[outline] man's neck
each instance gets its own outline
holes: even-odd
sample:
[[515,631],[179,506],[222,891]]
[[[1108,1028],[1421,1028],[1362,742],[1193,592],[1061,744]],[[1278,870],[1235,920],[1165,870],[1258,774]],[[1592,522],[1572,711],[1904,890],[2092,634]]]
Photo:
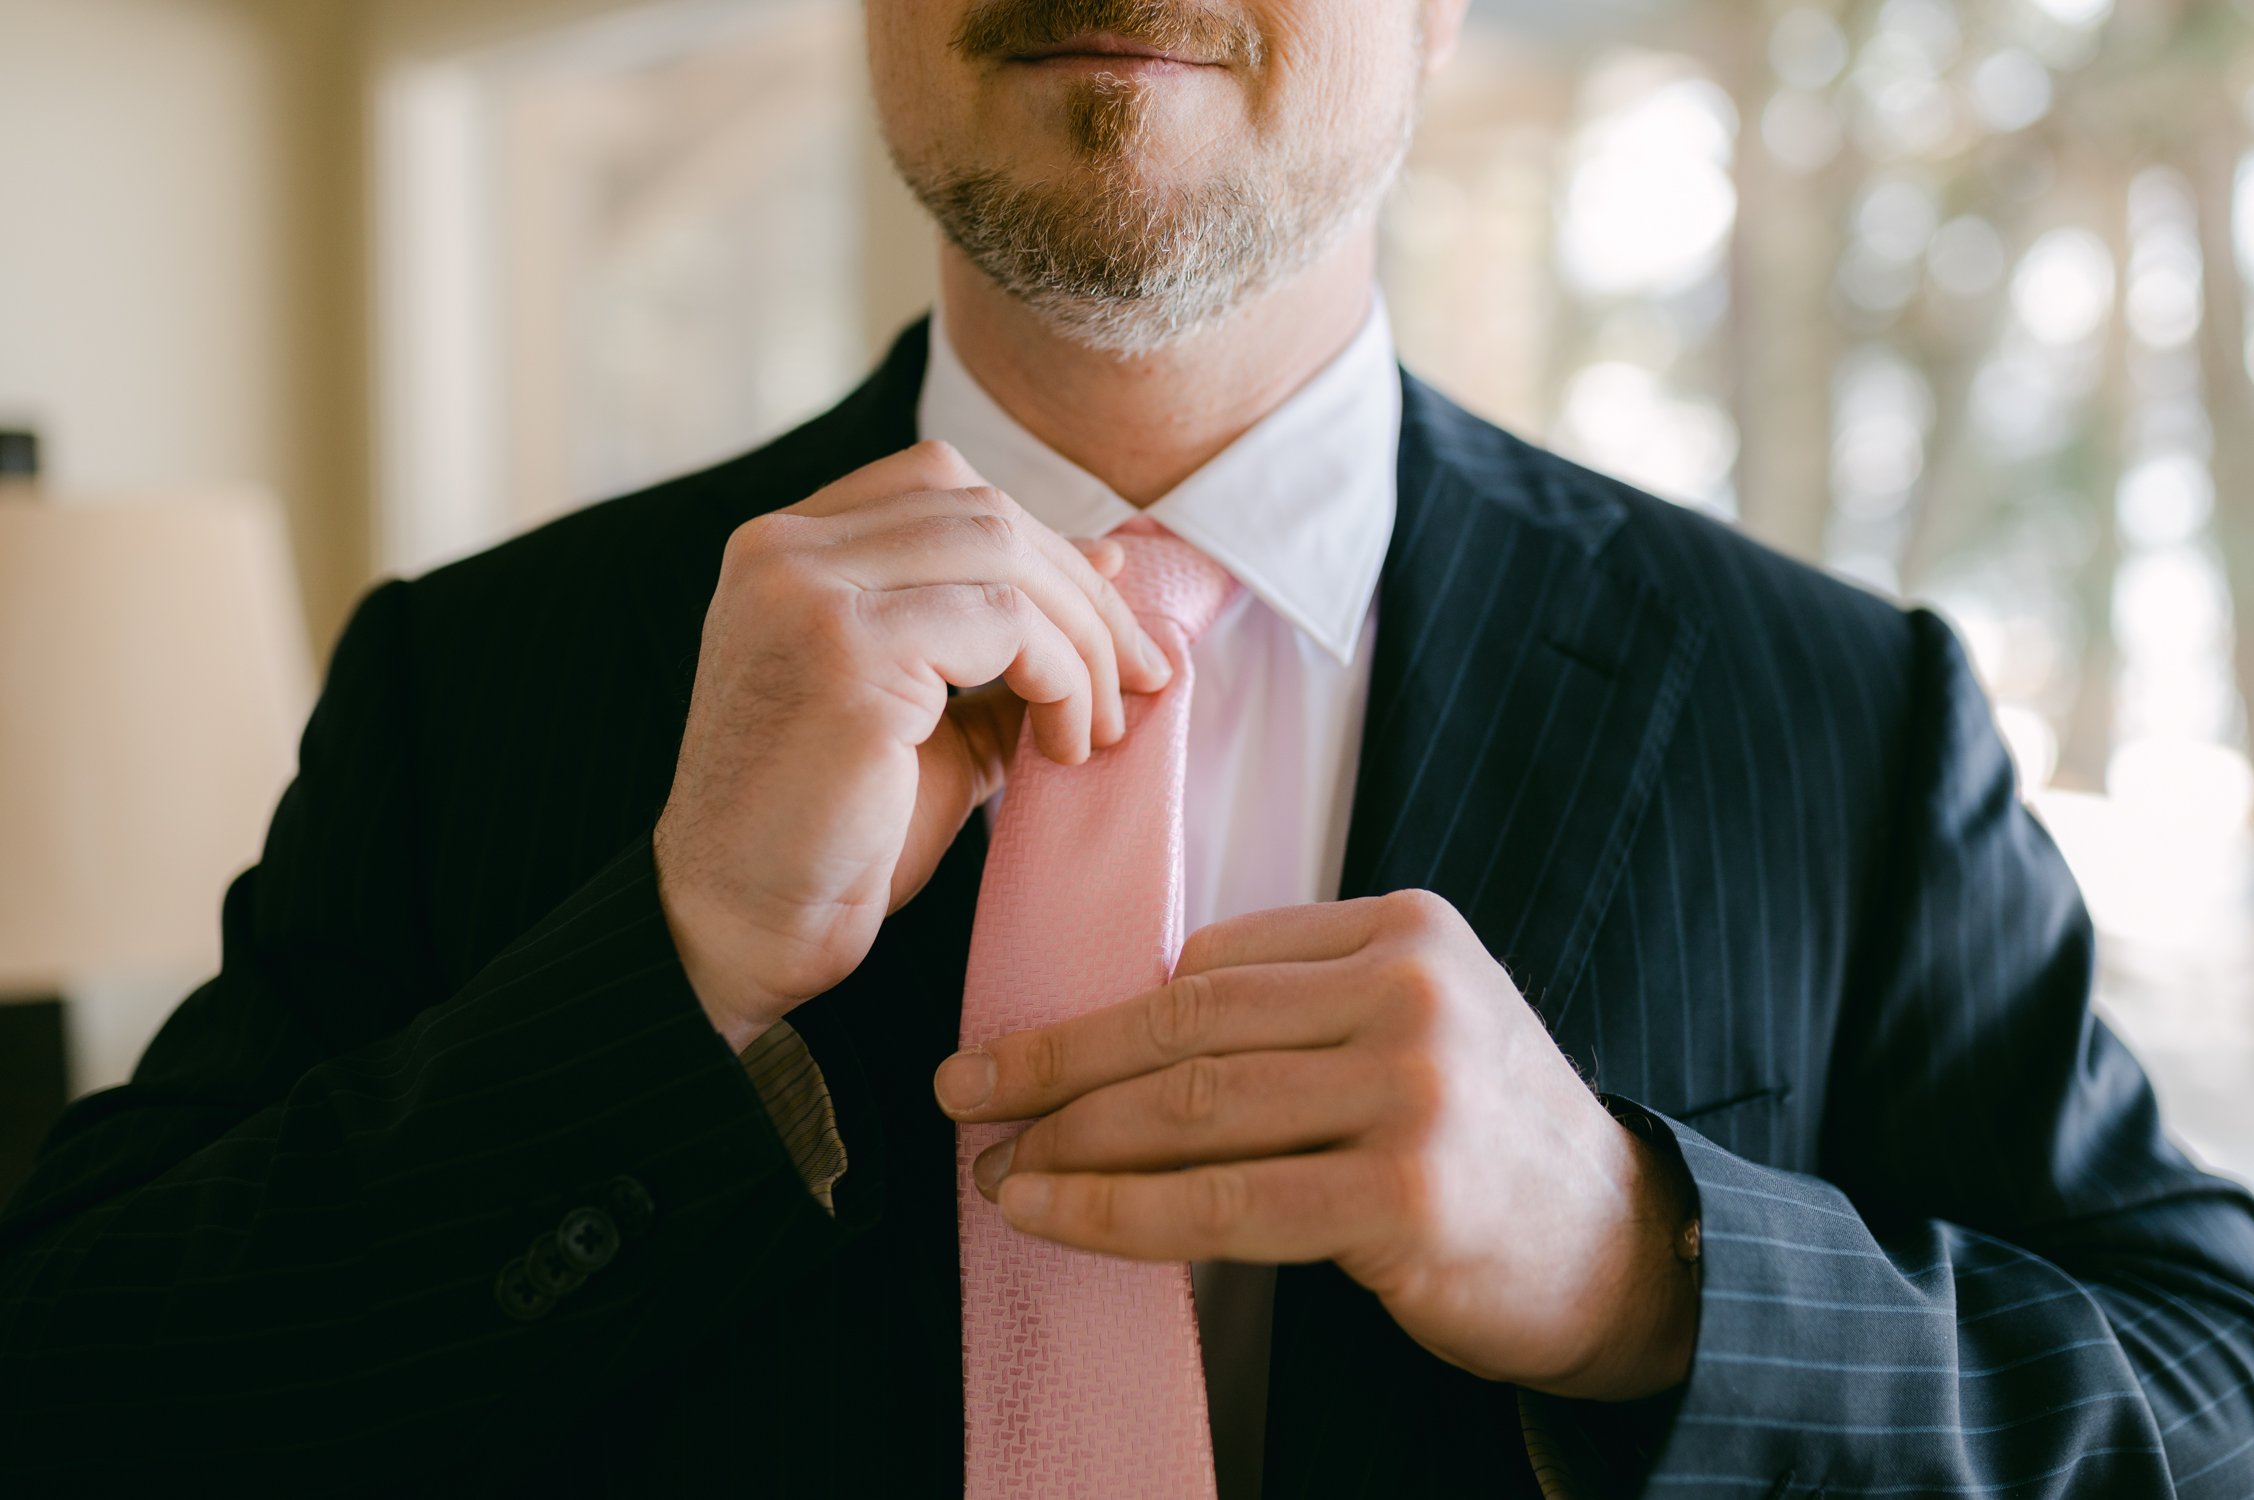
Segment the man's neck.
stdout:
[[1214,327],[1149,355],[1125,359],[1069,342],[992,282],[950,244],[941,245],[941,292],[949,338],[968,372],[1029,432],[1139,507],[1165,495],[1278,407],[1344,349],[1369,317],[1375,236],[1360,233],[1311,268]]

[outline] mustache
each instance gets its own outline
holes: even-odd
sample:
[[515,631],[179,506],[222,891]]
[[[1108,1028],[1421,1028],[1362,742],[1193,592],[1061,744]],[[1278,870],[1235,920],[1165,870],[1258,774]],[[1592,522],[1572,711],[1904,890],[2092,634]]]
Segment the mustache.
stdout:
[[966,15],[952,39],[951,50],[969,59],[1006,59],[1093,33],[1109,33],[1159,51],[1223,63],[1257,66],[1265,52],[1261,36],[1250,23],[1224,10],[1190,0],[985,0]]

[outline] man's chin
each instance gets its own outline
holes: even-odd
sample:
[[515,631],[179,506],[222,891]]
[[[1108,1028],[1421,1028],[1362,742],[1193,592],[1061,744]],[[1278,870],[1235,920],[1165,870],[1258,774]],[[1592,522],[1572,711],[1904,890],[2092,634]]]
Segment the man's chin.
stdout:
[[1119,189],[1165,192],[1192,192],[1212,178],[1212,162],[1228,154],[1218,150],[1203,161],[1161,139],[1136,141],[1111,152],[1099,154],[1076,151],[1064,142],[1044,143],[1035,150],[1009,153],[1002,171],[1012,184],[1029,187],[1061,184],[1092,191]]
[[1054,201],[1082,201],[1091,212],[1131,204],[1144,211],[1168,203],[1184,204],[1208,198],[1225,185],[1210,171],[1211,161],[1227,153],[1209,153],[1205,162],[1196,161],[1188,152],[1170,149],[1165,141],[1140,141],[1117,154],[1095,158],[1063,147],[1017,158],[990,176],[1011,191]]

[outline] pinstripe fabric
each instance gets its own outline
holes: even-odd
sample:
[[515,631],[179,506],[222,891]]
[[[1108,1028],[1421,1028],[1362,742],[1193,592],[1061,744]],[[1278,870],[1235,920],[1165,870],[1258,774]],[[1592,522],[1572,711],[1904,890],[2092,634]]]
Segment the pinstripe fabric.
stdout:
[[[261,864],[229,894],[223,973],[181,1006],[128,1086],[74,1106],[0,1226],[0,1492],[226,1480],[242,1492],[661,1493],[720,1482],[782,1495],[949,1494],[963,1472],[951,1126],[930,1103],[929,1069],[952,1048],[985,832],[976,819],[851,979],[791,1017],[828,1084],[851,1161],[828,1216],[801,1182],[753,1086],[687,992],[656,905],[646,836],[667,789],[719,545],[737,522],[910,441],[923,344],[912,331],[873,381],[833,413],[762,452],[369,597],[345,638]],[[1494,432],[1412,382],[1344,894],[1426,885],[1458,905],[1613,1105],[1677,1146],[1700,1191],[1706,1245],[1700,1351],[1685,1389],[1626,1407],[1542,1401],[1546,1464],[1573,1465],[1586,1492],[1673,1495],[2171,1494],[2228,1500],[2254,1493],[2254,1207],[2165,1144],[2142,1075],[2088,1011],[2090,928],[2055,850],[2018,805],[1982,700],[1949,633]],[[1423,1353],[1333,1268],[1279,1273],[1266,1493],[1290,1497],[1490,1494],[1526,1483],[1518,1400]],[[544,1319],[518,1323],[495,1308],[495,1271],[615,1173],[649,1185],[653,1226]]]
[[834,1185],[848,1167],[849,1158],[837,1128],[834,1105],[818,1065],[790,1022],[779,1021],[768,1028],[738,1055],[787,1156],[804,1185],[827,1212],[835,1213]]

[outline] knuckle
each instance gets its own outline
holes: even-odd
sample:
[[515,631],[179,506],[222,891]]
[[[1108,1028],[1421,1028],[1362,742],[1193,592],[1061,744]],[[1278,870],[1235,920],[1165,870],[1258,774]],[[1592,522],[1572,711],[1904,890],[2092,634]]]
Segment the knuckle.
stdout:
[[737,575],[756,565],[767,555],[774,545],[775,519],[771,514],[762,514],[745,521],[734,529],[723,546],[722,563],[723,575]]
[[1018,514],[1018,506],[1005,492],[991,485],[973,484],[960,488],[957,493],[966,506],[975,514],[991,516],[1013,524]]
[[1161,1108],[1165,1117],[1176,1126],[1196,1127],[1210,1123],[1217,1114],[1221,1082],[1219,1061],[1210,1057],[1193,1057],[1169,1069],[1160,1091]]
[[1224,1241],[1244,1222],[1250,1207],[1250,1192],[1248,1180],[1240,1169],[1222,1165],[1194,1174],[1189,1180],[1195,1185],[1190,1195],[1189,1211],[1194,1229],[1211,1240]]
[[1008,556],[1016,556],[1024,550],[1024,538],[1006,517],[990,510],[976,510],[963,519],[963,523],[972,529],[981,543]]
[[1022,591],[1015,584],[998,580],[988,580],[977,585],[982,606],[987,609],[1014,618],[1020,617],[1029,604]]
[[1443,931],[1453,926],[1459,919],[1454,907],[1442,897],[1428,890],[1420,889],[1405,889],[1388,894],[1383,898],[1393,922],[1407,932],[1421,934]]
[[807,590],[790,605],[811,652],[822,661],[856,657],[866,620],[864,613],[869,598],[858,590]]
[[1023,1052],[1023,1062],[1026,1079],[1033,1087],[1044,1093],[1058,1089],[1065,1080],[1069,1061],[1065,1041],[1055,1031],[1036,1031],[1027,1037]]
[[1097,1176],[1088,1180],[1081,1196],[1082,1215],[1085,1226],[1099,1236],[1107,1237],[1116,1233],[1121,1223],[1121,1212],[1116,1181],[1108,1176]]
[[1163,1056],[1177,1056],[1196,1049],[1215,1031],[1221,1001],[1216,987],[1209,974],[1195,973],[1176,977],[1156,995],[1144,1011],[1151,1044]]
[[1392,1007],[1399,1018],[1414,1034],[1423,1035],[1436,1028],[1444,1017],[1447,997],[1445,983],[1433,967],[1418,956],[1411,955],[1397,959],[1389,965],[1385,978],[1385,988],[1392,998]]
[[939,481],[933,488],[948,488],[972,472],[967,462],[952,444],[942,439],[925,439],[913,445],[908,451],[920,475]]

